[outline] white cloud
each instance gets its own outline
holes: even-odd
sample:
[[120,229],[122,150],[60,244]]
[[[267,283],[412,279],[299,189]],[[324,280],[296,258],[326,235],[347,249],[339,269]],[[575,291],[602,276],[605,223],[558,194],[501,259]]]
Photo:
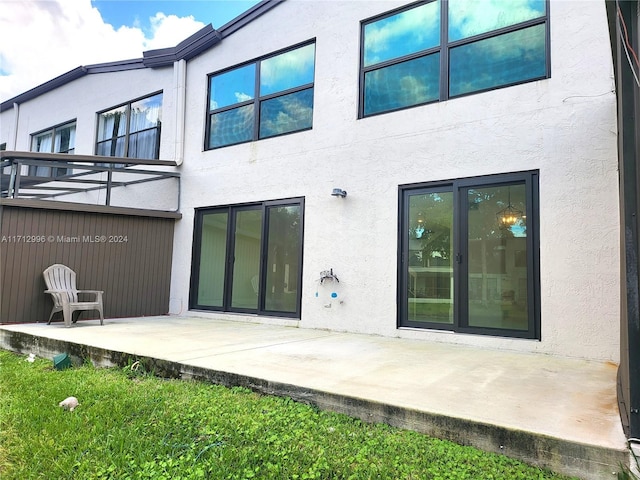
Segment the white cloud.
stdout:
[[234,95],[238,103],[246,101],[251,99],[254,98],[253,96],[242,92],[234,92]]
[[163,12],[158,12],[151,20],[153,38],[145,39],[144,50],[171,47],[176,45],[206,25],[204,23],[196,21],[193,16],[185,17],[178,17],[174,15],[166,16]]
[[80,66],[142,57],[143,51],[174,46],[205,25],[191,17],[179,18],[173,15],[167,16],[160,11],[150,19],[151,28],[149,36],[145,36],[141,28],[122,26],[116,30],[113,26],[104,22],[98,10],[92,6],[90,0],[0,0],[0,31],[4,40],[0,43],[0,102],[8,99]]

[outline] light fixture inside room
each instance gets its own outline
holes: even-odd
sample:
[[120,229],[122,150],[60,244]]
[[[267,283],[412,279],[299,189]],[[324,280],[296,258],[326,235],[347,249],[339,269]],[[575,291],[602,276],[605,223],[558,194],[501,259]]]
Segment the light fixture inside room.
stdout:
[[499,226],[504,228],[508,228],[516,224],[520,220],[524,217],[524,211],[514,208],[511,203],[510,192],[510,188],[509,186],[508,195],[508,205],[503,209],[497,212],[496,216]]
[[418,239],[422,238],[422,237],[425,232],[424,221],[424,217],[422,212],[419,212],[417,218],[417,224],[415,228],[415,238]]
[[343,198],[347,196],[347,192],[346,191],[339,188],[334,188],[331,195],[334,196]]

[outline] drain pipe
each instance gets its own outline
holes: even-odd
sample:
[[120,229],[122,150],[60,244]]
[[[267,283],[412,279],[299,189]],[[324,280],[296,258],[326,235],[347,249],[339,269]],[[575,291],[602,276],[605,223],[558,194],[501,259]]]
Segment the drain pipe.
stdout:
[[13,103],[14,115],[14,135],[12,148],[8,148],[8,150],[13,150],[14,152],[17,148],[18,127],[19,123],[19,104],[15,102]]
[[186,60],[182,59],[174,62],[174,82],[175,128],[175,141],[174,158],[178,166],[182,165],[184,158],[185,120],[186,112]]

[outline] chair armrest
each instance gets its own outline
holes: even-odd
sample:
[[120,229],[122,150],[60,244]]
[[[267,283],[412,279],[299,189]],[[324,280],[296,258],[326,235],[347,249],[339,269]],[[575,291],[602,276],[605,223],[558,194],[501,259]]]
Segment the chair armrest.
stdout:
[[77,293],[79,295],[85,294],[94,295],[95,297],[95,302],[102,303],[102,296],[104,292],[103,291],[93,290],[78,290]]

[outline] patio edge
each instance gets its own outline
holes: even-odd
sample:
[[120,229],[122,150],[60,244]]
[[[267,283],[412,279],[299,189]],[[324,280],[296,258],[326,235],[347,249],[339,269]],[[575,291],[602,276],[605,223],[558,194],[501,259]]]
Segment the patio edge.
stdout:
[[362,398],[341,395],[255,377],[205,368],[178,362],[59,340],[0,328],[0,348],[20,354],[33,353],[42,358],[51,358],[58,353],[68,353],[74,365],[80,365],[88,360],[97,367],[124,367],[138,361],[159,377],[204,381],[229,387],[241,386],[263,394],[286,397],[327,410],[345,414],[369,423],[382,423],[480,449],[484,451],[500,454],[555,472],[588,480],[599,480],[605,478],[614,478],[622,466],[629,466],[629,451],[624,449],[607,448],[455,417],[431,413],[382,403]]

